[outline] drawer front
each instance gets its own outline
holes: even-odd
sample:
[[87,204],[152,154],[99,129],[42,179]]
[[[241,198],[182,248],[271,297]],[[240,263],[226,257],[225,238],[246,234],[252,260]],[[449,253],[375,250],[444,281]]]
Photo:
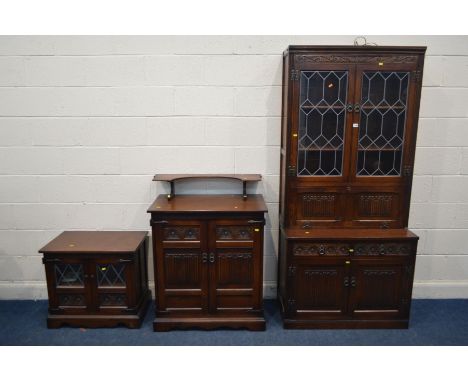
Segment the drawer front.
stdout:
[[403,242],[360,242],[355,244],[354,245],[354,255],[359,256],[374,256],[397,255],[409,255],[413,253],[413,247],[411,243]]
[[303,242],[293,243],[293,254],[296,256],[346,256],[350,254],[350,248],[352,248],[349,243],[335,242],[315,242],[309,243]]

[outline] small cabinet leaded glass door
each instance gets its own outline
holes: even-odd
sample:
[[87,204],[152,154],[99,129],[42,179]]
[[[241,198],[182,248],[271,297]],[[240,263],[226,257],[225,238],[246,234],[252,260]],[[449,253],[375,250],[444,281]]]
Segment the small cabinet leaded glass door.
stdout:
[[342,65],[333,70],[315,70],[311,68],[304,69],[299,71],[298,107],[299,111],[297,129],[297,177],[303,181],[312,176],[316,180],[321,176],[323,180],[330,181],[331,177],[340,178],[345,176],[344,162],[346,139],[347,107],[350,80],[350,71],[347,65]]
[[96,274],[97,300],[97,305],[99,309],[109,311],[120,311],[135,303],[129,300],[133,295],[130,290],[132,283],[128,282],[129,275],[132,273],[132,267],[133,259],[119,258],[110,257],[106,258],[100,257],[94,264]]
[[406,71],[373,71],[363,70],[361,76],[360,108],[356,166],[356,177],[368,176],[377,177],[400,176],[402,172],[403,151],[408,103],[410,72]]
[[85,314],[90,308],[92,304],[90,290],[89,286],[86,280],[88,275],[88,265],[87,261],[77,258],[63,258],[59,256],[56,257],[43,259],[46,266],[47,277],[53,280],[52,286],[49,290],[50,298],[50,307],[53,311],[57,309],[62,312],[67,313],[77,314],[81,313]]

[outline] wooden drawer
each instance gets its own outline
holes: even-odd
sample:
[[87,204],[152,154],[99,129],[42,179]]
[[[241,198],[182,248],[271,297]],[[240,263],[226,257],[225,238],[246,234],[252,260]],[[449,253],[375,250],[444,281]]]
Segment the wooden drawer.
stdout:
[[412,254],[413,250],[412,244],[405,242],[360,242],[354,244],[354,250],[353,254],[357,256],[374,256],[397,255],[408,255]]
[[293,254],[296,256],[346,256],[350,254],[350,248],[352,248],[349,243],[335,242],[299,242],[293,244]]

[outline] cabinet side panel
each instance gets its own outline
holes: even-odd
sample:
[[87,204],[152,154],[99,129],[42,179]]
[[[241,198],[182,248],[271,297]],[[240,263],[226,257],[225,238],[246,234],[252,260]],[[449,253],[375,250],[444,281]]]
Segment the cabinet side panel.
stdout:
[[282,102],[281,141],[280,164],[280,210],[279,214],[280,218],[280,224],[283,225],[287,224],[286,199],[286,178],[287,174],[286,170],[287,166],[287,155],[288,147],[287,149],[288,139],[287,140],[288,132],[288,123],[289,101],[289,55],[283,55],[283,67],[282,90]]

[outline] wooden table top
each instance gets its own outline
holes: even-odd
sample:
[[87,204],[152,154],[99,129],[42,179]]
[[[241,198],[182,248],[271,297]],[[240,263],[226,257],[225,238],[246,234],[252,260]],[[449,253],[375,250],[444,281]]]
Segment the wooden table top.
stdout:
[[242,195],[205,195],[177,195],[169,201],[166,194],[160,194],[149,208],[147,212],[208,212],[267,212],[267,207],[262,196],[257,194],[249,195],[246,200],[243,200]]
[[65,231],[39,250],[39,253],[134,253],[138,247],[147,235],[147,231]]

